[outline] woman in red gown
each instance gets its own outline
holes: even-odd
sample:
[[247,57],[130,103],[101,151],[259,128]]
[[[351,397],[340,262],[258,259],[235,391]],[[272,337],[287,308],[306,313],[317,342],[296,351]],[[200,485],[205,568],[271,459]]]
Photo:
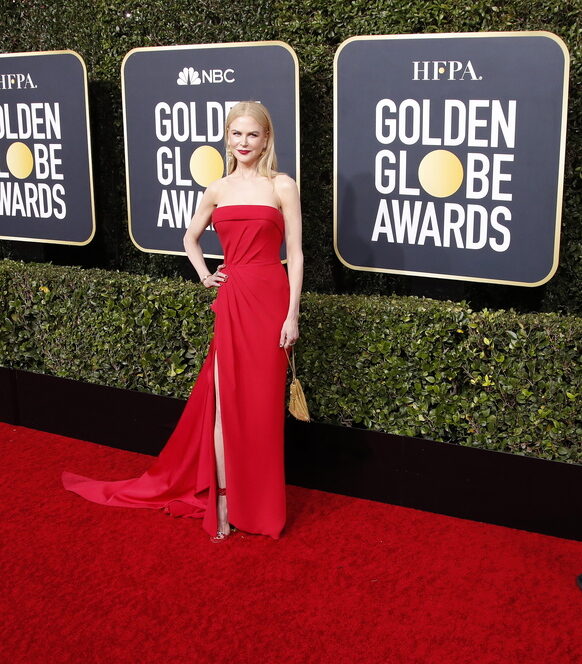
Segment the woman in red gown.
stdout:
[[[284,526],[286,513],[283,440],[285,411],[286,351],[298,338],[299,304],[303,273],[303,256],[301,246],[301,213],[297,185],[289,176],[277,172],[273,126],[267,109],[257,102],[241,102],[231,109],[226,121],[227,175],[209,185],[185,235],[184,247],[204,286],[219,289],[212,308],[215,313],[214,333],[209,351],[178,424],[158,457],[142,476],[126,480],[99,481],[64,471],[62,477],[64,487],[96,503],[114,506],[161,509],[174,516],[199,517],[213,541],[222,541],[231,534],[231,525],[242,531],[279,538]],[[224,263],[212,274],[208,271],[198,239],[212,221],[225,253]],[[281,241],[286,240],[287,274],[280,261]]]

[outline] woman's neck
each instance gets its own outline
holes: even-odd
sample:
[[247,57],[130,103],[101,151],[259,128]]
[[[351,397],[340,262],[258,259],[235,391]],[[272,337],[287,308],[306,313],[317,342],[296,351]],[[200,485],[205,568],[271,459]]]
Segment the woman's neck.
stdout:
[[236,168],[232,174],[243,179],[252,179],[258,177],[259,175],[256,165],[245,165],[238,163]]

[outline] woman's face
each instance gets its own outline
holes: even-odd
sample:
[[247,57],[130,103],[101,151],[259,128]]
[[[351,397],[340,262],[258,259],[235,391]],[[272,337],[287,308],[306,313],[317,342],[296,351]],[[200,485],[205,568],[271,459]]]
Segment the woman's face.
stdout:
[[264,128],[251,116],[241,116],[232,121],[228,129],[228,145],[234,157],[242,164],[250,166],[254,165],[259,159],[267,144],[268,137]]

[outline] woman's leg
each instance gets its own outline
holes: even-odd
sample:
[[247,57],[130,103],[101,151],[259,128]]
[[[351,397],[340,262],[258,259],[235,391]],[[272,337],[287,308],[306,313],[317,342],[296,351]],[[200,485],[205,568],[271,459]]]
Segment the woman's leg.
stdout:
[[[214,442],[216,462],[218,487],[226,487],[224,448],[221,413],[219,385],[218,364],[217,354],[215,351],[214,370],[215,394],[215,413]],[[217,512],[218,524],[217,529],[227,535],[230,533],[230,527],[228,522],[227,509],[227,496],[218,496]]]

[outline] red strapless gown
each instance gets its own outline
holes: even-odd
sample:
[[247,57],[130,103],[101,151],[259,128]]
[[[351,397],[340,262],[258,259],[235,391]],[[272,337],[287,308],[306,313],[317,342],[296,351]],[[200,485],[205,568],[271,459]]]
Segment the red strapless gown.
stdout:
[[217,484],[214,444],[215,390],[213,372],[215,354],[218,362],[229,522],[243,531],[279,538],[284,525],[286,512],[283,439],[285,408],[286,354],[279,344],[281,328],[287,314],[289,302],[289,283],[280,259],[280,249],[284,234],[284,218],[276,208],[262,205],[230,205],[214,209],[213,220],[225,253],[223,271],[229,275],[211,306],[215,313],[214,335],[199,375],[176,427],[162,451],[147,471],[141,477],[115,481],[101,481],[64,471],[61,476],[64,487],[93,502],[111,506],[160,509],[173,516],[203,518],[203,528],[212,536],[217,530]]

